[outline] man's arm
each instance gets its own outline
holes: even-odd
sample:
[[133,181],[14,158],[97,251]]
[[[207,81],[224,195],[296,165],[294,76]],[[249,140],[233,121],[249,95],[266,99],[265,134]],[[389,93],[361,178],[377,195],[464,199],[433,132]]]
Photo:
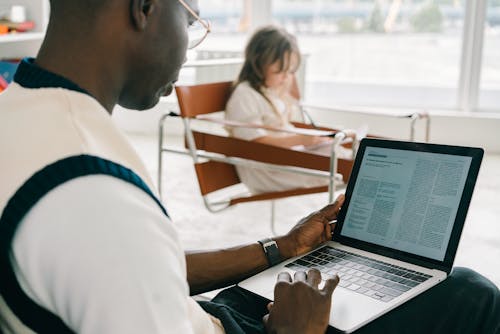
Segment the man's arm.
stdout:
[[[208,251],[194,251],[186,252],[187,276],[191,294],[196,294],[230,285],[238,282],[265,269],[269,266],[264,252],[261,245],[257,243],[227,249]],[[334,203],[304,218],[285,236],[274,238],[283,260],[306,253],[326,241],[331,239],[331,231],[330,222],[335,219],[344,199],[341,195]]]

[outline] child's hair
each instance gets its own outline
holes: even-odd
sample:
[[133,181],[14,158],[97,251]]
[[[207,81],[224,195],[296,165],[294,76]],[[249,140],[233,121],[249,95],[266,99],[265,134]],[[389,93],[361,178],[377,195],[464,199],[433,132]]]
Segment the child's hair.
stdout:
[[274,26],[266,26],[257,30],[250,39],[245,50],[245,60],[236,83],[237,84],[247,80],[251,87],[260,92],[265,80],[265,71],[270,65],[278,61],[280,62],[280,70],[287,70],[290,65],[290,59],[293,53],[297,58],[297,67],[300,62],[300,54],[295,37],[282,28]]

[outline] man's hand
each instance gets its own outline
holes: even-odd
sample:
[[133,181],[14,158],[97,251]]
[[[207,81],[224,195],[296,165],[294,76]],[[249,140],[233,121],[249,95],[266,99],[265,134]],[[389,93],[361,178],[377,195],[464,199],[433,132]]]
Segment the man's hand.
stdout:
[[338,275],[331,279],[327,279],[322,290],[317,287],[321,281],[321,273],[315,269],[310,269],[307,274],[300,271],[295,273],[293,282],[289,273],[283,272],[278,275],[278,281],[275,286],[274,295],[274,302],[268,305],[269,313],[263,319],[267,332],[275,334],[285,333],[290,334],[296,333],[307,334],[322,334],[326,331],[329,321],[332,294],[339,281]]
[[280,251],[283,257],[286,258],[297,256],[310,251],[317,246],[327,241],[331,240],[332,227],[330,226],[330,222],[335,220],[344,201],[344,195],[340,195],[333,204],[328,205],[320,210],[313,213],[302,219],[283,237],[277,239]]

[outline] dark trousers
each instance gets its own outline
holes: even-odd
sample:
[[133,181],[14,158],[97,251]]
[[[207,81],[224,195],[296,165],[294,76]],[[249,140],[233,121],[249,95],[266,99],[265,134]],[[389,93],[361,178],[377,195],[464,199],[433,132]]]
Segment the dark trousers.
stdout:
[[[443,282],[370,323],[355,332],[360,334],[373,333],[464,333],[479,334],[477,333],[500,334],[500,293],[497,286],[484,277],[469,269],[463,268],[454,268],[449,277]],[[227,319],[222,319],[227,333],[265,333],[261,319],[267,312],[266,306],[269,301],[238,287],[232,287],[221,292],[209,303],[202,305],[207,311],[220,318],[230,318],[235,323],[227,325]],[[329,328],[327,333],[336,333],[335,328]]]

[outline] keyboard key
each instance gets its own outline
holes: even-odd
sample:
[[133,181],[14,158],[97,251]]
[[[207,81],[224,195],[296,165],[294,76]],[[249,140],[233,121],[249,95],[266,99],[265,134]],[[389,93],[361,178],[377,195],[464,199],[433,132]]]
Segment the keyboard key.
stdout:
[[331,262],[328,262],[324,264],[323,267],[328,268],[333,268],[335,264]]
[[423,282],[427,280],[428,278],[418,275],[415,275],[415,276],[414,280],[418,282]]
[[406,286],[413,287],[417,286],[419,283],[409,280],[405,283]]
[[386,302],[392,301],[391,300],[395,298],[391,296],[386,295],[388,296],[386,296],[380,299],[383,301]]
[[361,268],[357,269],[363,272],[367,272],[370,268],[366,266],[362,265]]
[[394,281],[398,283],[402,283],[407,279],[405,279],[401,277],[397,277]]
[[338,284],[338,286],[347,288],[351,283],[345,280],[340,280]]
[[308,267],[310,264],[302,259],[300,259],[296,261],[297,263],[298,264],[305,267]]
[[349,289],[355,291],[359,289],[360,287],[360,286],[356,284],[352,284],[346,287]]
[[393,287],[396,283],[397,285],[397,283],[390,281],[385,281],[383,285],[387,287]]
[[364,287],[371,288],[376,285],[375,284],[375,283],[367,281],[363,284]]
[[365,287],[360,287],[360,288],[356,290],[356,292],[364,294],[365,292],[369,291],[369,289]]
[[352,277],[352,278],[348,280],[352,283],[357,283],[361,280],[360,279],[356,277]]
[[387,295],[392,295],[390,296],[396,297],[402,294],[402,292],[400,291],[385,287],[384,287],[378,291]]
[[359,278],[359,281],[358,279],[357,284],[365,286],[364,285],[366,282],[367,284],[367,281],[361,278]]
[[411,288],[404,285],[399,284],[395,284],[392,288],[399,290],[403,292],[409,291]]
[[331,275],[335,275],[338,274],[338,270],[334,269],[330,269],[326,270],[326,273]]
[[329,279],[333,279],[336,275],[322,273],[322,279],[325,280]]
[[364,296],[365,295],[370,297],[374,295],[376,291],[372,290],[366,290],[368,291],[364,292]]

